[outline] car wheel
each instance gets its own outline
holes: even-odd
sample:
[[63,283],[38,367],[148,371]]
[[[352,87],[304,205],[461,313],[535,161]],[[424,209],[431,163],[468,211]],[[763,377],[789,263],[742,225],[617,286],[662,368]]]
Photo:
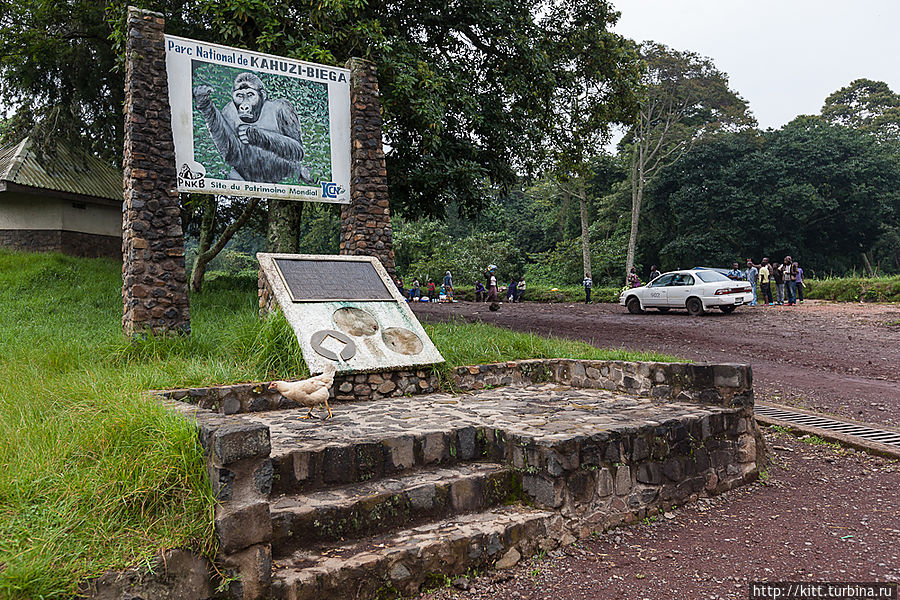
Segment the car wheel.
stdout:
[[703,315],[705,311],[704,311],[702,303],[699,298],[693,297],[687,300],[686,304],[686,308],[689,313],[693,316],[699,316]]
[[724,305],[726,306],[721,306],[719,307],[722,312],[726,314],[731,314],[736,309],[736,305]]
[[628,311],[632,314],[640,314],[644,312],[637,297],[632,296],[626,303],[626,307]]
[[661,307],[657,308],[657,310],[662,313],[667,313],[670,309],[671,308],[665,307]]

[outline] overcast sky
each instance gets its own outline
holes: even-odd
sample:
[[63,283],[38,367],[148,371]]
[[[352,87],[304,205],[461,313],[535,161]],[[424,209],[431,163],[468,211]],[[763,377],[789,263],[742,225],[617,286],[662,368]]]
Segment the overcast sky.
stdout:
[[896,92],[900,92],[900,0],[615,0],[611,0],[622,16],[614,31],[637,41],[654,40],[679,50],[690,50],[711,58],[717,67],[729,75],[730,86],[747,101],[761,128],[778,128],[800,114],[817,114],[829,94],[859,78],[884,81]]

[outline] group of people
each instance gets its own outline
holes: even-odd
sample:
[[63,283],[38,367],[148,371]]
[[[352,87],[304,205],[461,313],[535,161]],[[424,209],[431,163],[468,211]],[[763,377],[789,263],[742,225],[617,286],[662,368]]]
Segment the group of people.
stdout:
[[418,279],[413,279],[411,286],[408,290],[405,287],[402,277],[398,275],[395,281],[396,286],[402,295],[411,301],[454,302],[453,295],[453,285],[451,272],[447,270],[439,288],[432,279],[428,280],[424,289],[425,294]]
[[[440,286],[437,286],[433,280],[429,279],[423,289],[418,279],[413,279],[410,287],[406,289],[402,277],[398,275],[395,280],[395,284],[402,295],[410,301],[437,302],[455,302],[452,274],[447,270]],[[485,279],[486,287],[480,280],[475,281],[474,292],[474,298],[476,302],[489,302],[493,304],[499,302],[499,292],[503,289],[498,286],[496,271],[498,266],[491,264],[485,272]],[[506,289],[506,301],[511,302],[522,302],[526,288],[526,283],[523,277],[514,276]]]
[[[489,302],[493,304],[497,303],[499,299],[499,291],[498,280],[496,274],[497,266],[492,264],[488,266],[485,276],[487,287],[479,280],[475,281],[474,292],[474,300],[477,302]],[[506,300],[509,302],[522,302],[526,287],[525,279],[515,275],[511,280],[506,290]]]
[[[733,263],[731,270],[725,274],[730,278],[736,280],[746,280],[751,284],[753,299],[750,305],[755,306],[759,304],[758,297],[763,298],[763,304],[793,306],[799,302],[803,302],[803,270],[798,261],[793,260],[791,256],[786,256],[781,263],[770,262],[769,258],[763,258],[761,263],[757,264],[748,258],[744,270],[739,269],[738,263]],[[775,286],[775,295],[773,298],[772,289],[773,282]]]

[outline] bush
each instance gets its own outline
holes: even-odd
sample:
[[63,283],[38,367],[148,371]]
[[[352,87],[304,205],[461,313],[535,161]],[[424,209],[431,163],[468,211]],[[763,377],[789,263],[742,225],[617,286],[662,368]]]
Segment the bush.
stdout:
[[804,298],[838,301],[881,302],[900,302],[900,276],[888,277],[866,278],[861,277],[841,278],[830,278],[818,280],[804,280]]

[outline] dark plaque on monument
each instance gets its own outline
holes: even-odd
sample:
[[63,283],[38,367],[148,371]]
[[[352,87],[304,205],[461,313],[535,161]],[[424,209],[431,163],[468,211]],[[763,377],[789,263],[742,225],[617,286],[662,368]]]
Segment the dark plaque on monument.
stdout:
[[372,263],[368,261],[336,260],[333,261],[275,258],[274,263],[290,295],[293,302],[354,301],[396,301]]

